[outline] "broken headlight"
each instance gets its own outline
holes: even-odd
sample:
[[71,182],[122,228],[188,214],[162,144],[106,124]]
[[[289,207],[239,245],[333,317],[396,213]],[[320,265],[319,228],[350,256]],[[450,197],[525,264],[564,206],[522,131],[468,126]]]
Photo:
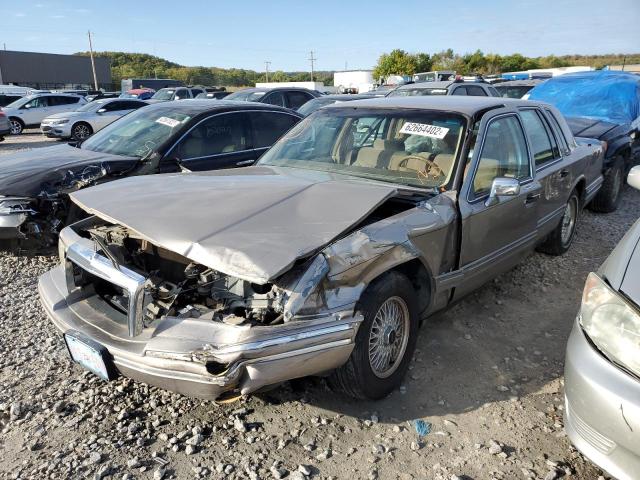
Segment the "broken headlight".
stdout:
[[600,351],[613,362],[640,376],[640,314],[637,307],[633,305],[617,292],[612,289],[595,273],[590,273],[585,284],[579,317],[579,321],[586,334]]

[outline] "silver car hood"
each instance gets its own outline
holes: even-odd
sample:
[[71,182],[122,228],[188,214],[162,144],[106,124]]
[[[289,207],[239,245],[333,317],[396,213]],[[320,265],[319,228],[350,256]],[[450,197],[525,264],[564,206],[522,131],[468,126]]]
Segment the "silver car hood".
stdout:
[[300,169],[259,166],[231,170],[132,177],[75,192],[71,196],[74,202],[87,211],[109,222],[126,226],[152,243],[221,272],[256,283],[267,283],[288,270],[296,260],[309,256],[358,223],[385,200],[397,193],[394,186],[375,182],[354,180],[344,176]]
[[637,305],[640,306],[640,220],[638,220],[627,232],[600,268],[599,272],[601,276],[605,277],[613,289],[622,292]]

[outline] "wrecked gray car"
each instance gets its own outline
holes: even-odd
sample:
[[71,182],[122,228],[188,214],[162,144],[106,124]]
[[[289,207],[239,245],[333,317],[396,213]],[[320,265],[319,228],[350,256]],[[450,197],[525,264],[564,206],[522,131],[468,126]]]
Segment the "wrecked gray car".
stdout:
[[297,125],[263,156],[257,166],[226,171],[158,175],[122,180],[73,193],[72,200],[92,216],[62,230],[59,247],[60,265],[40,278],[39,291],[44,308],[64,337],[73,360],[108,380],[119,373],[173,391],[208,398],[228,398],[257,391],[296,377],[327,374],[332,385],[358,398],[382,398],[399,385],[414,351],[420,321],[518,263],[534,247],[559,255],[570,247],[581,208],[593,198],[601,183],[602,147],[576,143],[562,117],[549,105],[498,98],[448,96],[361,100],[325,107]]

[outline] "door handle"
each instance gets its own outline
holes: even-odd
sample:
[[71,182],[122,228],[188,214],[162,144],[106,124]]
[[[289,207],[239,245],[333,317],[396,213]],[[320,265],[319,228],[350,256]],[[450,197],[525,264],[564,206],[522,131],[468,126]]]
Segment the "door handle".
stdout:
[[541,196],[540,193],[531,193],[526,196],[525,204],[528,204],[533,203],[539,200],[540,196]]
[[570,171],[566,169],[562,169],[560,172],[560,177],[563,178],[564,178],[569,175]]
[[250,159],[252,160],[245,160],[237,162],[236,165],[237,166],[249,165],[254,163],[254,160]]

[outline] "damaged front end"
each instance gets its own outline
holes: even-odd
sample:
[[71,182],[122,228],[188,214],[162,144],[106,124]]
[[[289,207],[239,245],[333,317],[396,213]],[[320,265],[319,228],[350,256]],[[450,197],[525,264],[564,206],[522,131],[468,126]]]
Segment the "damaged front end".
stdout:
[[[107,174],[107,169],[99,165],[90,165],[78,170],[68,170],[60,174],[60,179],[55,181],[48,181],[41,185],[41,189],[38,193],[31,196],[0,195],[0,248],[7,250],[20,251],[36,251],[45,250],[55,246],[60,232],[65,225],[69,223],[72,206],[68,194],[93,184]],[[71,215],[71,220],[77,219]]]
[[42,301],[48,314],[62,332],[79,331],[106,347],[117,370],[127,376],[160,387],[190,395],[214,399],[226,395],[245,394],[294,378],[328,372],[345,363],[351,353],[361,316],[354,314],[355,297],[346,302],[328,302],[324,287],[330,266],[322,253],[298,262],[288,271],[272,282],[260,284],[211,269],[176,253],[154,245],[126,227],[108,223],[95,217],[89,217],[63,230],[60,236],[59,251],[62,265],[41,277],[39,287]]

